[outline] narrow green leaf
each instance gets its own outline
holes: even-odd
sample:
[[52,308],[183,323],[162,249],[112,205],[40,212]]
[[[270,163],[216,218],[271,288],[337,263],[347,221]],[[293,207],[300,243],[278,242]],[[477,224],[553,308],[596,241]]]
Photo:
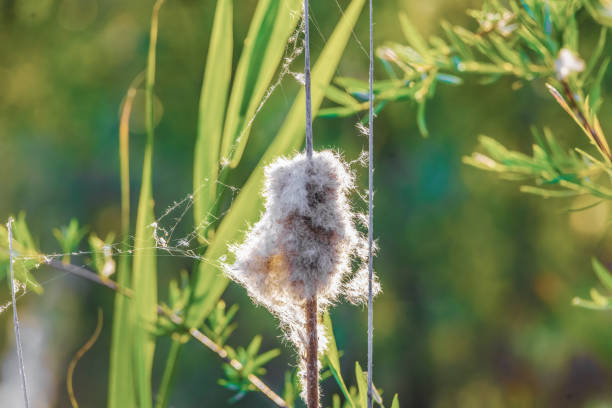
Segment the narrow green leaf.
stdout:
[[327,312],[324,316],[324,324],[328,341],[328,346],[325,353],[325,356],[330,369],[334,377],[346,399],[351,405],[353,407],[355,407],[355,403],[352,398],[347,388],[341,373],[341,369],[339,359],[339,355],[336,343],[331,320]]
[[395,394],[393,400],[391,407],[392,408],[400,408],[398,394]]
[[581,76],[583,79],[585,81],[589,79],[603,52],[605,45],[606,41],[607,29],[606,27],[602,27],[599,38],[598,42],[590,57],[585,70]]
[[[279,132],[248,179],[215,233],[215,237],[205,255],[206,261],[201,262],[194,276],[192,296],[186,319],[187,326],[198,327],[214,307],[228,284],[228,278],[219,270],[218,259],[227,252],[227,244],[242,239],[247,224],[255,222],[262,209],[263,204],[260,194],[264,178],[264,167],[278,156],[290,154],[301,146],[304,140],[305,124],[304,114],[305,110],[304,92],[303,88],[298,95]],[[312,93],[312,111],[315,116],[324,97],[324,89],[331,81],[358,17],[366,0],[352,0],[328,41],[312,71],[313,88]]]
[[356,380],[358,388],[359,401],[360,407],[364,408],[367,407],[367,392],[368,388],[366,375],[362,370],[358,361],[355,364],[355,372]]
[[350,116],[362,110],[367,108],[367,106],[362,109],[362,108],[358,106],[356,107],[336,107],[321,109],[318,114],[317,117],[327,118],[346,117]]
[[426,41],[422,36],[417,28],[413,24],[408,17],[406,13],[403,12],[399,14],[400,26],[401,30],[409,44],[419,53],[424,60],[428,59],[429,53],[429,48]]
[[422,100],[418,105],[417,116],[417,124],[420,132],[423,137],[428,137],[429,133],[427,128],[425,115],[426,111],[426,100]]
[[244,47],[237,69],[228,108],[228,113],[223,134],[223,143],[221,153],[222,158],[230,159],[230,167],[236,167],[240,161],[250,133],[254,117],[268,89],[281,60],[289,37],[294,30],[299,20],[298,16],[301,9],[301,0],[293,0],[281,1],[275,0],[260,0],[251,23]]
[[157,0],[152,11],[148,58],[146,76],[146,118],[147,140],[144,155],[141,186],[138,207],[135,233],[132,284],[134,292],[135,322],[133,339],[135,375],[138,404],[139,408],[148,408],[152,407],[151,375],[155,346],[155,338],[148,328],[155,323],[157,315],[157,268],[155,248],[156,244],[151,226],[154,221],[152,187],[152,169],[154,138],[154,99],[153,92],[155,81],[156,51],[159,12],[164,0]]
[[612,276],[608,270],[608,269],[603,266],[596,258],[592,258],[592,264],[593,268],[597,276],[601,282],[607,289],[612,291]]
[[210,213],[215,203],[217,178],[219,170],[219,154],[226,103],[232,68],[233,36],[233,0],[218,0],[214,19],[199,103],[198,130],[195,148],[194,167],[194,213],[196,229],[206,233],[206,227],[211,217]]
[[325,96],[330,100],[346,107],[353,107],[360,104],[357,100],[347,93],[337,88],[332,85],[325,88]]
[[173,338],[172,341],[162,379],[157,397],[156,408],[164,408],[168,407],[171,390],[178,363],[178,359],[182,348],[182,342],[177,338]]

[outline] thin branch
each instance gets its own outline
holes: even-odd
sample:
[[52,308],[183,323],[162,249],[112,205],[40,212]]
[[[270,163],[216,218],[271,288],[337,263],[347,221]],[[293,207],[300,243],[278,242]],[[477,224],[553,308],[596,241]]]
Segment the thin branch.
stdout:
[[29,408],[29,401],[27,389],[27,383],[23,355],[23,351],[20,332],[20,328],[16,304],[15,281],[14,275],[13,254],[13,240],[12,225],[15,220],[11,217],[8,221],[7,226],[8,232],[9,254],[10,276],[10,284],[13,309],[13,318],[17,352],[19,372],[20,374],[25,407]]
[[[175,325],[185,328],[188,333],[196,340],[214,352],[223,360],[239,372],[244,369],[243,364],[234,359],[230,358],[226,350],[196,328],[186,328],[183,319],[175,313],[160,305],[157,305],[157,313],[170,319]],[[97,274],[85,268],[70,264],[64,264],[55,260],[52,260],[46,263],[49,267],[75,275],[106,287],[123,295],[130,298],[133,297],[133,291],[127,288],[120,287],[113,281],[109,279],[103,279]],[[258,377],[254,374],[250,374],[246,377],[255,387],[279,407],[288,407],[287,403]]]
[[571,89],[567,80],[561,80],[565,95],[572,109],[575,113],[580,121],[582,125],[586,130],[593,138],[600,150],[606,154],[608,159],[612,161],[612,155],[606,147],[605,143],[602,140],[604,136],[599,134],[595,129],[591,123],[587,120],[586,116],[578,104],[574,95]]

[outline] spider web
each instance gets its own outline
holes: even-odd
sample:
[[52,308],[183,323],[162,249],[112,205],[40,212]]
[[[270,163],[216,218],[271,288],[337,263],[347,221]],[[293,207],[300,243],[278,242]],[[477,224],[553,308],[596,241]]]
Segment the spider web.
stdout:
[[[20,255],[17,251],[13,255],[13,261],[36,261],[32,272],[49,263],[69,256],[74,264],[95,271],[93,255],[99,255],[113,260],[121,256],[132,256],[138,251],[155,249],[157,257],[167,256],[187,258],[210,264],[219,269],[223,268],[224,256],[219,259],[208,259],[205,255],[205,249],[210,243],[207,233],[213,225],[218,224],[231,209],[234,201],[240,192],[238,187],[216,180],[217,194],[213,209],[218,208],[221,201],[229,199],[229,205],[221,212],[211,211],[198,226],[187,228],[187,233],[178,232],[193,221],[192,209],[199,196],[201,190],[212,182],[208,179],[196,189],[168,206],[155,221],[148,226],[148,232],[155,242],[153,248],[134,247],[135,235],[130,235],[126,239],[105,244],[100,251],[91,250],[77,250],[70,252],[54,252],[28,256]],[[257,117],[277,89],[282,86],[287,76],[304,86],[304,74],[301,70],[297,71],[292,70],[292,66],[296,59],[302,55],[304,50],[304,22],[301,13],[294,13],[290,18],[300,18],[300,22],[289,37],[275,78],[264,94],[259,104],[232,146],[230,152],[230,158],[234,154],[240,142],[250,131]],[[16,279],[13,282],[17,301],[31,292],[25,283]],[[324,43],[328,41],[311,9],[310,21]],[[59,271],[54,276],[37,284],[43,287],[52,282],[70,275],[69,272]],[[364,150],[359,157],[348,164],[367,167],[368,155]],[[12,307],[12,301],[0,302],[0,315]],[[217,164],[221,170],[229,166],[229,158],[222,156]],[[369,55],[356,35],[352,30],[353,40],[364,54]],[[360,123],[359,114],[355,114],[357,128],[361,134],[367,135]],[[367,202],[369,193],[357,193],[360,201]],[[345,13],[339,2],[334,0],[341,16]],[[116,270],[115,263],[106,277],[110,277]],[[103,271],[96,271],[104,276]]]

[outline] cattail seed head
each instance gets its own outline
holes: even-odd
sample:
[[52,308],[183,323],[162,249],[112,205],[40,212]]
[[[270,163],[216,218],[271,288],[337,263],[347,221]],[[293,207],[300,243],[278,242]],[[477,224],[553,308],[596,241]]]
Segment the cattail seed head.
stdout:
[[[298,154],[291,158],[279,158],[265,169],[266,180],[263,195],[265,199],[265,211],[259,221],[250,228],[243,243],[232,247],[232,251],[235,255],[235,264],[226,266],[225,271],[231,278],[245,287],[254,301],[264,306],[279,318],[282,327],[288,337],[296,346],[303,361],[308,335],[305,330],[305,320],[304,305],[307,299],[317,298],[320,311],[324,311],[342,295],[354,304],[368,300],[367,237],[355,227],[360,214],[353,212],[347,196],[354,188],[354,176],[348,165],[333,151],[313,152],[312,158],[308,159],[305,154]],[[323,327],[318,325],[319,352],[325,351],[326,341]],[[379,283],[374,281],[374,294],[380,291]],[[353,265],[360,265],[355,272]]]

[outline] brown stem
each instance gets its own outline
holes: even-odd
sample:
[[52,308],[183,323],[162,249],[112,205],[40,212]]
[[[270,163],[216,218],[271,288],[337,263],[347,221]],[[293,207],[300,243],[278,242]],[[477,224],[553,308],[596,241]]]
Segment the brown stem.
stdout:
[[561,80],[565,95],[571,107],[574,111],[585,129],[590,133],[600,150],[605,153],[608,157],[608,159],[612,160],[612,156],[606,147],[602,140],[603,135],[600,136],[594,128],[589,122],[577,103],[573,92],[572,92],[568,82],[565,80]]
[[[97,274],[85,268],[70,264],[65,264],[55,260],[45,262],[48,266],[58,270],[67,272],[104,286],[117,292],[129,298],[133,297],[133,291],[128,288],[122,288],[113,281],[109,279],[103,279]],[[240,362],[234,359],[230,358],[224,347],[219,345],[196,328],[187,328],[190,336],[214,352],[224,361],[238,371],[242,371],[244,367]],[[277,394],[264,383],[260,378],[253,374],[249,374],[247,378],[255,387],[279,407],[288,407],[287,403]],[[175,324],[180,327],[184,326],[184,322],[182,318],[175,313],[162,306],[157,305],[157,313],[167,317]],[[316,333],[316,319],[315,321],[315,335]],[[315,311],[316,309],[316,299],[315,301]],[[316,348],[316,339],[315,341],[315,350]]]
[[307,373],[306,377],[307,397],[307,408],[319,408],[319,379],[318,356],[318,339],[317,328],[318,320],[317,301],[316,297],[313,297],[306,301],[305,309],[306,313],[306,325],[308,342],[307,346],[306,361],[306,367]]

